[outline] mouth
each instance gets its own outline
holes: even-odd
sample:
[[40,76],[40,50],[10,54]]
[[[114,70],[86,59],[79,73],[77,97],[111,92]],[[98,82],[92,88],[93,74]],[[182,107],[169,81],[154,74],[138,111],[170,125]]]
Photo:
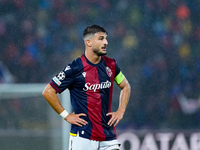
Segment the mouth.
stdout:
[[101,48],[103,49],[102,50],[106,51],[106,46],[105,46]]

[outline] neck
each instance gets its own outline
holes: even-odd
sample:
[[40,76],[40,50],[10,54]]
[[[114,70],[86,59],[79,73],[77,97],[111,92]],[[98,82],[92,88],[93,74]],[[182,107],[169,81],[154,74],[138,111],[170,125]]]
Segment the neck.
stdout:
[[98,64],[100,62],[101,58],[101,56],[99,56],[96,54],[90,51],[89,52],[86,48],[85,54],[86,58],[92,63],[94,64]]

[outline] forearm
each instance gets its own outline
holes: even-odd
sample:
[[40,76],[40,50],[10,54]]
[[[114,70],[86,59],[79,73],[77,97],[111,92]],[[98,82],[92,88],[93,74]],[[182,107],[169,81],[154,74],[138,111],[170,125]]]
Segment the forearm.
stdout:
[[[79,114],[70,114],[65,111],[63,110],[65,110],[62,106],[60,101],[55,90],[52,88],[50,84],[48,84],[44,90],[43,93],[43,95],[52,108],[59,114],[67,121],[72,124],[74,124],[78,126],[86,125],[88,122],[81,118],[79,117],[83,116],[85,116],[87,115],[83,113]],[[63,113],[63,111],[65,112],[67,113]]]
[[117,85],[121,88],[121,91],[119,101],[119,107],[117,111],[115,112],[113,112],[107,113],[107,116],[112,116],[108,123],[108,125],[113,126],[111,125],[117,126],[117,125],[121,119],[122,119],[126,109],[129,99],[130,95],[130,90],[131,92],[130,86],[127,80],[126,79],[126,78],[122,81],[123,82]]
[[44,88],[43,95],[44,97],[52,108],[59,114],[62,112],[63,112],[64,108],[63,108],[59,99],[56,92],[51,86],[51,85],[48,84],[45,89]]
[[125,79],[123,84],[125,84],[125,86],[121,89],[119,101],[119,106],[118,111],[119,111],[124,114],[130,97],[130,94],[131,88],[127,80]]

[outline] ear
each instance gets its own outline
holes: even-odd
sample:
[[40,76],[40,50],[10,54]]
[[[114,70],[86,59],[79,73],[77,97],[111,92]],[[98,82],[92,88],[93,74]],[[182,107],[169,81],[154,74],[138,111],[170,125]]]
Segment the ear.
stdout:
[[88,39],[86,41],[86,45],[89,47],[93,46],[92,45],[92,41]]

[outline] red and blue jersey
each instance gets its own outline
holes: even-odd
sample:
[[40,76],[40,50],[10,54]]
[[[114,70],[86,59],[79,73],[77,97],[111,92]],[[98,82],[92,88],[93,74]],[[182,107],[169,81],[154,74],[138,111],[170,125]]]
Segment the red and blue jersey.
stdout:
[[75,114],[84,113],[88,116],[82,118],[88,122],[88,124],[84,126],[80,127],[72,124],[71,130],[71,134],[77,134],[79,131],[79,136],[85,138],[98,141],[107,141],[116,139],[116,132],[114,127],[107,125],[108,121],[109,121],[110,117],[105,115],[109,112],[111,112],[111,107],[113,88],[113,84],[117,77],[121,72],[119,67],[114,59],[103,56],[101,57],[101,61],[97,64],[93,64],[86,58],[84,54],[75,60],[71,63],[67,65],[64,69],[51,80],[50,85],[59,93],[63,92],[67,87],[70,92],[70,97],[73,110]]

